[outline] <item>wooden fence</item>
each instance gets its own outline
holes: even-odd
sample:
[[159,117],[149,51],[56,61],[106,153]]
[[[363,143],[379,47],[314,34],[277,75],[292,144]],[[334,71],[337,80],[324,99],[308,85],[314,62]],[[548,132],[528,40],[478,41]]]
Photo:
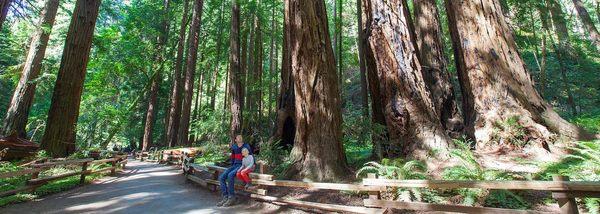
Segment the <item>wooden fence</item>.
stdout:
[[[566,177],[556,176],[553,181],[458,181],[436,180],[400,180],[378,179],[374,174],[370,174],[360,184],[326,183],[320,183],[284,180],[274,180],[273,175],[264,174],[264,167],[260,167],[259,173],[251,173],[252,181],[257,187],[253,190],[245,191],[254,199],[297,207],[317,209],[336,212],[363,213],[392,213],[394,209],[425,211],[435,211],[469,213],[544,213],[539,211],[483,207],[476,207],[457,205],[393,201],[381,199],[381,193],[391,188],[419,188],[442,189],[474,188],[489,189],[518,190],[528,190],[551,191],[553,198],[557,200],[562,212],[568,214],[579,213],[574,198],[587,198],[591,197],[600,198],[600,182],[569,181]],[[351,206],[319,203],[296,200],[285,199],[271,196],[267,196],[266,186],[332,190],[366,192],[369,196],[363,201],[365,206]],[[203,166],[193,163],[193,158],[186,158],[183,162],[184,173],[189,180],[216,191],[219,185],[218,178],[219,174],[223,172],[226,168],[215,166]],[[236,189],[244,190],[241,186],[236,185]]]
[[[115,174],[118,168],[124,168],[127,162],[127,155],[115,155],[111,158],[98,160],[94,160],[93,158],[84,159],[64,160],[28,164],[27,169],[16,171],[0,173],[0,179],[21,176],[30,174],[31,176],[27,181],[25,186],[4,192],[0,192],[0,197],[4,197],[23,192],[33,191],[39,187],[52,181],[78,175],[80,176],[80,183],[83,184],[87,175],[109,171],[113,174]],[[81,166],[81,170],[62,174],[45,177],[39,177],[40,173],[41,173],[56,166],[65,166],[70,165]],[[110,163],[111,167],[95,170],[89,170],[88,167],[95,164],[102,164],[104,163]]]

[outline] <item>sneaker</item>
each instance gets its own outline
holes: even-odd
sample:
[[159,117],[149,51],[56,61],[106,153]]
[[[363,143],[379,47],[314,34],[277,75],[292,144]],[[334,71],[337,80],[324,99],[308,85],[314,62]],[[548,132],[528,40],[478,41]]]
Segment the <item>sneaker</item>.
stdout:
[[228,197],[223,197],[221,201],[220,200],[217,204],[216,203],[217,207],[221,207],[228,201]]
[[236,204],[236,200],[235,197],[231,197],[229,198],[228,198],[226,202],[221,206],[223,207],[228,207]]

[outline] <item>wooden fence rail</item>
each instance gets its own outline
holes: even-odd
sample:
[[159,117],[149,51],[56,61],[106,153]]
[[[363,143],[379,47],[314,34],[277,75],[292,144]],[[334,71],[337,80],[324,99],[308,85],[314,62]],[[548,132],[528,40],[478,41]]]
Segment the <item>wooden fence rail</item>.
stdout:
[[[336,183],[320,183],[284,180],[273,180],[274,176],[265,174],[261,169],[261,173],[251,173],[252,183],[258,186],[258,191],[250,191],[250,197],[259,200],[298,207],[318,209],[327,211],[361,213],[377,213],[390,212],[394,209],[425,211],[435,211],[469,213],[544,213],[538,211],[483,207],[475,207],[459,205],[422,203],[418,202],[406,202],[382,200],[380,194],[390,188],[419,188],[442,189],[476,188],[485,189],[520,190],[550,191],[559,204],[562,213],[570,214],[578,213],[577,206],[574,198],[585,198],[593,197],[600,198],[600,182],[580,181],[569,181],[568,178],[558,176],[552,181],[464,181],[456,180],[452,181],[444,180],[400,180],[378,179],[375,174],[370,174],[358,184]],[[266,195],[266,190],[263,186],[315,189],[368,192],[368,199],[364,199],[364,207],[317,203],[279,198]],[[184,171],[188,179],[205,187],[212,187],[213,191],[217,190],[218,182],[216,177],[227,168],[216,166],[203,166],[193,163],[193,159],[184,159]],[[203,179],[194,173],[205,173],[212,175],[212,179]]]
[[[37,163],[28,165],[29,168],[17,171],[0,173],[0,178],[9,178],[31,174],[31,177],[27,181],[25,186],[3,192],[0,192],[0,197],[10,196],[21,192],[32,191],[45,184],[52,181],[78,175],[80,175],[80,184],[84,184],[86,175],[94,174],[107,171],[111,171],[111,174],[115,174],[118,167],[124,168],[127,162],[127,156],[119,155],[114,154],[112,158],[110,158],[99,160],[95,160],[91,158],[86,159],[64,160],[55,162]],[[62,174],[45,177],[39,177],[40,173],[56,166],[64,166],[69,165],[81,166],[81,170]],[[111,167],[95,170],[88,170],[88,166],[96,164],[102,164],[104,163],[110,163]]]

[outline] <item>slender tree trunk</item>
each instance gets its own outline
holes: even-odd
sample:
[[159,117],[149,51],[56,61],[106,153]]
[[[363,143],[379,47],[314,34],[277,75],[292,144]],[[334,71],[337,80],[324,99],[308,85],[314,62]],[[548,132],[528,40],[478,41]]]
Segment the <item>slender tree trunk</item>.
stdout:
[[174,146],[177,144],[179,125],[180,125],[181,109],[181,105],[182,99],[181,95],[183,79],[182,80],[183,60],[184,50],[186,30],[187,25],[188,21],[187,18],[188,16],[189,0],[184,0],[184,6],[182,20],[178,38],[177,53],[175,64],[175,68],[173,76],[173,86],[171,94],[171,98],[170,109],[168,116],[169,119],[167,125],[167,135],[168,147]]
[[[541,142],[543,145],[549,142],[554,142],[554,133],[576,139],[589,138],[593,137],[561,118],[542,98],[535,89],[530,76],[520,56],[515,42],[504,20],[497,17],[503,17],[498,0],[468,1],[458,1],[446,0],[446,6],[450,23],[450,28],[463,97],[464,114],[467,134],[475,139],[478,145],[501,139],[494,139],[493,131],[497,123],[513,118],[518,118],[518,123],[523,126],[530,138],[524,140]],[[468,21],[478,19],[478,22]]]
[[272,106],[271,102],[272,98],[272,77],[275,73],[276,62],[275,55],[275,34],[276,30],[275,19],[275,1],[273,1],[272,9],[271,22],[270,46],[269,61],[269,73],[267,76],[268,91],[267,108],[267,118],[271,118],[272,112]]
[[15,135],[22,138],[27,138],[26,128],[28,117],[34,98],[37,83],[35,82],[39,75],[41,70],[43,60],[51,31],[53,27],[59,4],[59,0],[47,0],[44,8],[41,12],[39,26],[34,33],[32,37],[30,46],[21,76],[18,84],[12,97],[4,122],[2,134],[6,136]]
[[232,14],[230,36],[230,53],[229,57],[230,69],[230,80],[229,91],[231,98],[231,102],[230,109],[231,113],[230,136],[233,140],[237,135],[241,134],[242,118],[242,105],[243,101],[242,98],[243,94],[241,80],[243,74],[241,70],[240,49],[240,15],[239,0],[232,0]]
[[455,101],[454,92],[443,51],[442,34],[439,14],[435,0],[414,0],[414,10],[416,23],[415,28],[419,50],[423,76],[426,83],[430,89],[436,113],[446,131],[451,137],[456,138],[460,137],[463,127],[460,112],[459,114],[458,106]]
[[[407,4],[404,0],[377,0],[366,3],[367,27],[368,42],[375,60],[376,71],[380,90],[383,110],[393,149],[401,148],[400,155],[409,156],[424,160],[433,149],[442,151],[433,158],[443,157],[444,152],[449,146],[450,140],[436,114],[434,104],[427,89],[425,81],[422,75],[421,67],[416,49],[416,39],[412,30]],[[375,17],[385,17],[379,20]],[[393,7],[389,5],[399,5]]]
[[41,148],[45,150],[54,157],[65,157],[75,151],[76,136],[75,131],[78,117],[82,91],[91,47],[93,34],[100,5],[100,0],[77,0],[67,35],[64,49],[48,115],[45,132],[42,138]]
[[357,22],[359,27],[357,27],[358,31],[358,37],[357,37],[359,61],[360,75],[360,80],[361,90],[360,92],[362,108],[363,117],[368,119],[369,115],[368,95],[367,74],[366,76],[365,50],[365,46],[364,48],[365,43],[363,42],[364,38],[363,22],[362,13],[362,0],[356,0],[357,4]]
[[[219,85],[219,74],[218,76],[219,71],[220,61],[222,53],[222,44],[223,28],[221,27],[219,30],[217,40],[217,59],[215,63],[215,69],[213,75],[213,83],[211,91],[210,108],[210,109],[214,111],[215,110],[216,100],[216,90]],[[224,26],[223,25],[224,15],[224,2],[226,1],[222,1],[221,3],[220,11],[219,26]]]
[[567,94],[567,103],[570,107],[573,115],[577,115],[577,110],[575,101],[574,96],[567,77],[568,68],[567,62],[574,62],[577,64],[578,57],[576,56],[575,51],[570,41],[567,24],[565,17],[565,15],[562,10],[562,6],[558,0],[546,0],[548,9],[551,15],[552,21],[558,40],[558,47],[556,48],[558,60],[562,67],[561,69],[561,76],[563,84],[563,88]]
[[600,35],[591,18],[587,10],[584,6],[583,2],[580,0],[572,0],[585,30],[588,34],[590,40],[597,48],[600,47]]
[[325,4],[323,0],[290,0],[289,4],[290,32],[290,45],[291,71],[295,92],[296,116],[296,131],[294,145],[291,153],[292,165],[287,171],[287,175],[313,179],[317,181],[333,181],[347,176],[347,170],[346,159],[342,142],[342,132],[341,127],[342,123],[340,90],[336,73],[335,60],[328,32]]
[[262,35],[261,28],[260,19],[257,14],[255,21],[254,40],[253,63],[253,67],[252,72],[249,76],[251,80],[250,93],[251,101],[252,101],[250,109],[251,109],[250,114],[251,113],[250,117],[253,118],[253,127],[257,127],[260,121],[260,109],[262,96],[261,95],[261,80],[263,63],[262,56],[263,52]]
[[203,0],[194,0],[192,18],[192,20],[188,36],[187,58],[186,67],[186,72],[184,80],[184,86],[182,108],[182,115],[178,139],[179,145],[189,145],[188,137],[191,117],[191,107],[193,99],[194,78],[195,74],[198,51],[199,36],[204,2]]
[[148,104],[148,108],[146,114],[146,119],[143,138],[142,145],[142,151],[146,151],[153,143],[153,133],[155,121],[156,104],[157,100],[158,92],[160,88],[160,84],[162,79],[162,74],[164,66],[164,46],[166,45],[168,38],[169,24],[170,24],[168,15],[169,13],[169,8],[170,0],[164,0],[163,3],[162,22],[161,29],[159,31],[158,41],[155,56],[155,64],[154,66],[155,72],[151,79],[151,86],[149,94]]
[[12,2],[12,0],[0,0],[0,29],[2,28],[3,24],[6,19],[10,5]]
[[338,6],[337,4],[338,10],[337,15],[338,15],[336,27],[338,29],[336,30],[338,39],[337,40],[338,43],[336,49],[333,50],[337,52],[337,63],[338,75],[339,81],[341,101],[342,108],[345,102],[344,99],[345,99],[344,90],[344,82],[343,59],[343,0],[339,0]]

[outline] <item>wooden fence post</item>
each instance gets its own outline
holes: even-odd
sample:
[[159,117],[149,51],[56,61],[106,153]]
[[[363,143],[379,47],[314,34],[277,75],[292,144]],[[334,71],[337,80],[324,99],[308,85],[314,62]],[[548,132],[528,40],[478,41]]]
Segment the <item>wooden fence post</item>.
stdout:
[[[380,198],[380,192],[378,191],[373,191],[369,192],[369,199],[374,199],[376,200]],[[374,173],[368,173],[367,176],[367,178],[374,179],[378,178],[376,177],[378,176]]]
[[115,175],[116,173],[117,163],[116,159],[116,155],[113,155],[113,160],[111,162],[112,167],[111,171],[111,175]]
[[85,182],[85,178],[87,173],[86,173],[88,165],[88,162],[84,162],[82,166],[82,173],[80,177],[80,184],[84,184]]
[[[571,198],[566,196],[565,194],[561,194],[560,192],[553,192],[553,198],[557,200],[562,213],[565,214],[577,214],[579,213],[577,205],[575,198]],[[569,181],[569,178],[565,176],[556,175],[552,177],[554,181]]]

